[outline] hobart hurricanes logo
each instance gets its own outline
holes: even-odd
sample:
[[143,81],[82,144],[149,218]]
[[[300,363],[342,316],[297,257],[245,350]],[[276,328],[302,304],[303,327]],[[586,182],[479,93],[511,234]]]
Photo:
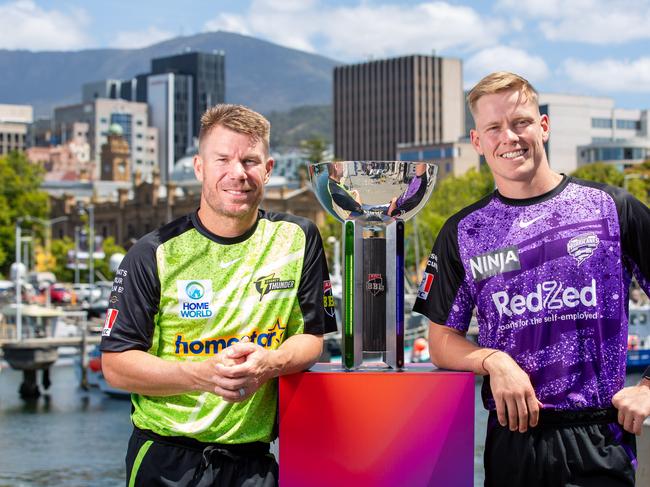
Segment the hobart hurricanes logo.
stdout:
[[598,246],[600,242],[599,238],[595,234],[591,233],[589,234],[582,235],[572,238],[567,244],[567,251],[577,262],[579,266],[581,264],[586,260],[593,255],[593,253]]
[[212,296],[212,280],[178,280],[177,285],[179,308],[179,317],[186,319],[203,319],[212,317],[214,313],[211,308]]
[[470,260],[470,266],[473,278],[477,282],[492,276],[515,270],[521,269],[517,246],[511,246],[473,257]]
[[258,278],[255,282],[256,289],[260,295],[260,302],[266,294],[272,291],[291,289],[295,287],[295,280],[282,280],[279,278],[274,277],[274,273],[270,275]]

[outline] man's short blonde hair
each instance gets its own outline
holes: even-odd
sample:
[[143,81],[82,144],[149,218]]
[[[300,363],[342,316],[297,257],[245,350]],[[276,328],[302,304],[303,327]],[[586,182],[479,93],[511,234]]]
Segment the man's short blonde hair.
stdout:
[[476,105],[479,99],[486,95],[494,94],[512,90],[517,91],[527,100],[531,100],[538,105],[538,93],[529,81],[519,75],[509,72],[501,71],[489,74],[477,83],[468,94],[467,101],[472,115],[475,115]]
[[199,137],[199,147],[206,136],[217,126],[221,126],[236,132],[250,136],[251,140],[254,144],[262,140],[267,156],[269,152],[270,138],[270,122],[262,115],[242,105],[228,104],[218,104],[208,109],[201,117],[201,127]]

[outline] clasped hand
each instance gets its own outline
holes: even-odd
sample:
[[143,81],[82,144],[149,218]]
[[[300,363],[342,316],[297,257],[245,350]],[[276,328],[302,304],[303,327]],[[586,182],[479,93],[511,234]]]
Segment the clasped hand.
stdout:
[[270,367],[270,351],[250,341],[243,340],[227,348],[220,353],[214,364],[213,392],[229,402],[239,402],[245,400],[257,391],[270,377],[269,373]]

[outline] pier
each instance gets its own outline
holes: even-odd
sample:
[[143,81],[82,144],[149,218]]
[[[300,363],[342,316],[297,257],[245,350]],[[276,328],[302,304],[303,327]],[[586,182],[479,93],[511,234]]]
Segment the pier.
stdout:
[[86,353],[88,346],[100,344],[101,336],[97,335],[91,336],[84,335],[75,337],[55,338],[32,338],[19,341],[6,341],[1,346],[5,361],[14,369],[23,371],[23,381],[19,389],[20,396],[25,399],[31,399],[38,398],[41,393],[37,378],[38,370],[42,371],[41,385],[46,391],[50,386],[49,369],[59,357],[58,347],[79,347],[81,374],[81,387],[87,388]]

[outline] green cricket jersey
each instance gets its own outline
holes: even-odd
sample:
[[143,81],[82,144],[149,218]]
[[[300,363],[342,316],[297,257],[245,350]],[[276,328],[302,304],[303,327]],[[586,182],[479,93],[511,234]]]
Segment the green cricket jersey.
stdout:
[[[328,271],[320,236],[314,224],[303,218],[260,210],[256,224],[243,235],[235,238],[223,238],[209,232],[201,223],[196,212],[174,221],[140,239],[128,252],[116,274],[103,331],[101,350],[108,352],[141,350],[170,361],[201,361],[245,337],[263,347],[276,350],[289,336],[301,333],[321,334],[336,330]],[[191,393],[161,397],[132,394],[133,422],[137,427],[167,436],[188,436],[204,442],[241,443],[272,440],[277,406],[277,380],[271,380],[243,403],[229,403],[212,393]]]

